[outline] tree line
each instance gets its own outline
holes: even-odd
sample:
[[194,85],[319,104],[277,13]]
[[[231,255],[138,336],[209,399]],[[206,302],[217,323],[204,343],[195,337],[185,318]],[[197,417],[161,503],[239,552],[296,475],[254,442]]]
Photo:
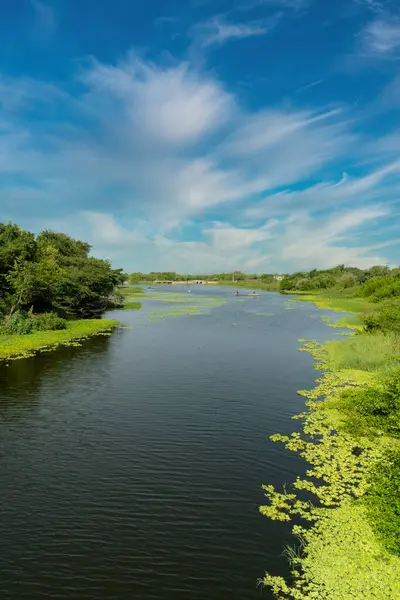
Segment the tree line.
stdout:
[[143,282],[166,281],[184,281],[197,280],[223,282],[229,282],[233,280],[238,281],[259,281],[265,283],[270,283],[276,280],[276,275],[272,274],[246,274],[240,271],[215,274],[181,274],[174,272],[152,272],[148,273],[136,272],[129,274],[128,279],[129,283],[134,284]]
[[362,288],[365,298],[376,293],[376,301],[392,296],[398,296],[400,292],[400,268],[391,268],[385,265],[378,265],[364,270],[354,267],[349,267],[342,264],[331,269],[323,270],[318,270],[314,269],[308,272],[297,272],[290,275],[285,275],[280,284],[280,291],[303,291],[326,290],[333,288],[345,290],[349,293],[358,291],[358,288]]

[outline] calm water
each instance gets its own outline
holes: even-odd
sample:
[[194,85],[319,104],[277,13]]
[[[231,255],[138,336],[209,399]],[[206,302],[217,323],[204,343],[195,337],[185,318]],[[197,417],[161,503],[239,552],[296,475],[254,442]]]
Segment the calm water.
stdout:
[[2,600],[40,599],[97,600],[184,600],[247,600],[272,597],[255,585],[265,570],[285,574],[288,566],[281,555],[283,543],[291,540],[287,526],[270,522],[257,512],[263,501],[262,482],[285,483],[304,471],[303,461],[268,440],[273,432],[290,432],[299,425],[289,417],[301,411],[304,403],[295,390],[312,386],[316,375],[309,355],[297,352],[298,338],[329,339],[335,333],[320,321],[321,312],[308,303],[296,304],[296,310],[288,310],[287,299],[277,294],[263,294],[260,298],[240,301],[232,296],[232,289],[195,288],[192,294],[225,295],[228,302],[206,314],[165,318],[155,322],[149,320],[148,300],[143,310],[111,313],[131,328],[117,331],[109,338],[94,338],[79,348],[68,348],[0,367],[0,596]]

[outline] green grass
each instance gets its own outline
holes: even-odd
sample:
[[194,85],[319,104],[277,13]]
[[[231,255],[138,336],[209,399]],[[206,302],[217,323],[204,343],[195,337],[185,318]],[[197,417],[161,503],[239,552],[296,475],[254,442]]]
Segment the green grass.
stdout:
[[130,296],[140,296],[144,294],[144,289],[141,287],[132,286],[128,286],[126,287],[122,287],[118,289],[118,291],[121,295],[125,297]]
[[348,317],[344,317],[330,324],[331,327],[338,328],[345,328],[352,329],[359,332],[363,331],[363,326],[361,321],[359,315],[353,315]]
[[142,305],[140,302],[132,301],[129,301],[125,302],[121,308],[123,309],[121,310],[136,310],[140,309]]
[[[354,297],[347,295],[343,292],[333,291],[324,291],[326,292],[314,291],[316,292],[294,293],[298,301],[307,301],[312,302],[320,308],[333,310],[339,312],[344,312],[360,314],[371,312],[375,307],[364,298]],[[290,292],[291,295],[294,292]]]
[[394,334],[363,334],[354,336],[349,339],[328,342],[325,346],[328,354],[328,369],[335,371],[346,370],[350,369],[355,370],[378,371],[384,370],[391,364],[399,363],[400,357],[400,337]]
[[43,331],[37,332],[27,335],[0,335],[0,360],[23,358],[31,356],[40,351],[47,351],[55,349],[58,345],[79,345],[79,341],[94,335],[104,334],[108,334],[117,326],[119,322],[115,320],[97,319],[89,319],[85,320],[80,320],[68,321],[67,329],[55,331]]

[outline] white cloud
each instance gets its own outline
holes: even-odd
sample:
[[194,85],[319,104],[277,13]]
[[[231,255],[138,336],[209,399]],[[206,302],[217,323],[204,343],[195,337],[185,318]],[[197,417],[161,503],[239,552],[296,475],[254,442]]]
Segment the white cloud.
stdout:
[[[216,79],[192,70],[185,64],[160,67],[131,56],[116,66],[94,62],[81,79],[87,88],[85,94],[73,100],[73,108],[79,120],[72,125],[52,123],[37,130],[37,124],[10,124],[11,129],[0,136],[0,153],[4,158],[1,169],[28,178],[32,185],[25,184],[20,190],[21,199],[25,190],[32,198],[40,188],[44,204],[74,205],[89,210],[106,204],[106,189],[117,211],[133,211],[141,218],[149,218],[167,227],[217,206],[251,197],[277,185],[288,184],[316,172],[321,165],[327,164],[345,152],[351,138],[338,110],[325,111],[267,110],[255,115],[248,115],[240,109],[236,100]],[[30,86],[24,86],[18,81],[18,104],[22,111],[36,101]],[[13,183],[4,202],[11,203],[18,193],[18,186]],[[38,98],[49,88],[47,83],[42,89],[36,82],[35,93]],[[57,101],[68,102],[68,94],[50,94]]]
[[319,168],[334,161],[339,157],[344,158],[354,146],[356,137],[352,134],[346,120],[341,120],[341,111],[337,109],[320,112],[270,109],[244,118],[233,133],[225,141],[221,146],[220,151],[224,156],[233,157],[245,164],[251,164],[253,169],[257,168],[268,180],[268,189],[284,185],[288,185],[317,172]]
[[366,51],[376,56],[391,56],[397,53],[400,49],[400,18],[393,15],[384,15],[386,16],[379,17],[368,24],[364,30],[362,38],[363,45]]
[[55,85],[45,82],[38,82],[32,79],[25,77],[15,80],[14,78],[0,74],[0,110],[9,113],[23,109],[27,109],[34,104],[50,104],[56,101],[66,101],[71,102],[72,100],[68,95]]
[[247,217],[255,219],[262,219],[269,215],[277,213],[285,213],[292,210],[318,210],[331,209],[340,205],[359,202],[364,202],[379,198],[383,200],[391,199],[396,196],[398,189],[397,184],[385,190],[389,198],[385,197],[379,185],[389,176],[400,172],[400,161],[394,161],[364,176],[356,178],[351,178],[345,173],[339,182],[322,182],[301,190],[286,190],[269,196],[257,204],[255,203],[246,211]]
[[206,229],[202,232],[209,238],[212,247],[218,251],[235,252],[241,249],[266,240],[271,238],[271,229],[273,224],[269,224],[256,228],[240,228],[234,227],[226,223],[215,223],[211,229]]
[[287,265],[291,270],[306,269],[311,265],[315,268],[327,268],[332,267],[336,264],[350,264],[364,269],[374,264],[381,264],[386,262],[384,256],[371,253],[374,245],[348,245],[349,237],[354,239],[354,230],[361,232],[361,227],[371,221],[375,222],[389,213],[384,207],[375,206],[356,209],[340,213],[334,212],[327,217],[315,218],[306,213],[295,213],[288,219],[283,237],[282,236],[280,258],[283,265]]
[[246,229],[218,222],[205,226],[202,232],[203,241],[177,241],[164,233],[154,234],[145,222],[137,222],[130,228],[121,225],[112,213],[102,213],[90,211],[76,213],[61,221],[52,219],[41,222],[40,227],[64,231],[78,238],[84,238],[94,246],[96,255],[113,261],[129,270],[137,269],[137,257],[140,256],[141,268],[147,270],[177,270],[183,272],[210,272],[242,268],[252,269],[259,264],[266,265],[269,259],[265,252],[254,247],[270,239],[277,222],[272,220],[258,228]]
[[205,77],[191,70],[186,63],[164,68],[143,61],[132,54],[118,66],[104,65],[95,61],[91,69],[85,73],[83,80],[91,89],[90,97],[99,107],[100,111],[122,109],[124,135],[141,135],[163,143],[189,143],[197,140],[201,136],[221,126],[231,115],[235,108],[233,99],[215,79]]
[[[385,207],[377,205],[344,211],[335,211],[324,217],[298,210],[283,220],[270,220],[258,227],[249,228],[237,227],[228,223],[216,222],[203,227],[201,241],[178,241],[166,234],[153,235],[144,223],[136,223],[131,229],[121,225],[111,213],[101,213],[87,212],[79,213],[62,223],[63,230],[78,237],[85,233],[85,238],[94,246],[96,255],[113,260],[115,264],[121,265],[128,270],[176,270],[183,273],[198,272],[215,272],[237,270],[264,272],[286,272],[314,268],[328,268],[340,263],[366,268],[374,264],[383,264],[387,262],[384,256],[376,252],[387,243],[354,243],[359,239],[363,239],[365,228],[376,227],[380,220],[389,214]],[[52,221],[44,223],[46,227],[58,228],[60,223]]]
[[[115,66],[94,61],[79,79],[84,91],[72,98],[60,88],[35,81],[0,79],[0,171],[4,177],[0,204],[1,220],[6,216],[29,226],[29,222],[40,228],[50,221],[58,228],[93,242],[96,253],[101,253],[129,269],[219,270],[237,268],[256,270],[274,269],[274,263],[286,270],[300,261],[331,261],[341,233],[327,240],[327,249],[311,227],[316,222],[327,237],[325,224],[314,210],[377,200],[387,182],[392,199],[398,174],[398,148],[394,140],[386,139],[385,166],[381,163],[384,140],[376,140],[377,154],[363,146],[353,130],[352,114],[343,108],[299,109],[294,106],[265,108],[255,113],[241,107],[239,101],[214,75],[194,69],[188,64],[153,64],[131,55]],[[345,159],[350,173],[361,156],[380,166],[356,178],[347,176],[337,183],[332,180]],[[338,251],[343,258],[348,251],[349,259],[368,261],[368,249],[348,249],[349,215],[340,224],[344,232]],[[316,239],[321,251],[318,256],[307,250],[292,222],[284,219],[291,212],[298,214],[308,240]],[[176,242],[174,228],[184,228],[190,219],[195,223],[194,241]],[[66,109],[63,123],[53,118],[60,106]],[[41,119],[29,120],[33,108]],[[273,214],[279,214],[280,221],[269,221]],[[289,190],[294,183],[298,191]]]
[[327,112],[319,113],[288,111],[284,112],[280,110],[270,110],[248,117],[227,141],[226,145],[229,152],[241,155],[259,152],[272,147],[291,136],[298,131],[307,129],[310,131],[314,124],[325,121],[330,118],[336,116],[341,112],[338,108]]

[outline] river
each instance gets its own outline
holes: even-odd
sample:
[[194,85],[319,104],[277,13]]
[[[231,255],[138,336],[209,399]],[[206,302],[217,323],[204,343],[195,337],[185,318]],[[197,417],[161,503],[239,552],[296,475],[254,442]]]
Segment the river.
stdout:
[[[259,514],[258,506],[264,502],[262,483],[284,484],[306,470],[302,460],[268,438],[273,432],[289,433],[301,426],[290,418],[302,410],[304,401],[295,390],[312,387],[316,376],[310,355],[297,351],[299,338],[327,340],[335,333],[319,319],[331,311],[319,311],[310,303],[288,304],[288,298],[274,293],[262,293],[259,298],[234,298],[231,289],[196,286],[191,290],[193,295],[220,297],[227,302],[204,309],[203,313],[151,318],[158,301],[146,300],[141,311],[115,311],[108,314],[131,328],[119,329],[110,336],[93,338],[77,348],[70,347],[0,366],[0,599],[4,600],[45,600],[50,599],[81,600],[224,600],[250,600],[261,597],[257,582],[266,570],[285,575],[289,570],[281,549],[290,539],[290,526],[274,523]],[[271,599],[270,592],[262,590],[262,598]]]

